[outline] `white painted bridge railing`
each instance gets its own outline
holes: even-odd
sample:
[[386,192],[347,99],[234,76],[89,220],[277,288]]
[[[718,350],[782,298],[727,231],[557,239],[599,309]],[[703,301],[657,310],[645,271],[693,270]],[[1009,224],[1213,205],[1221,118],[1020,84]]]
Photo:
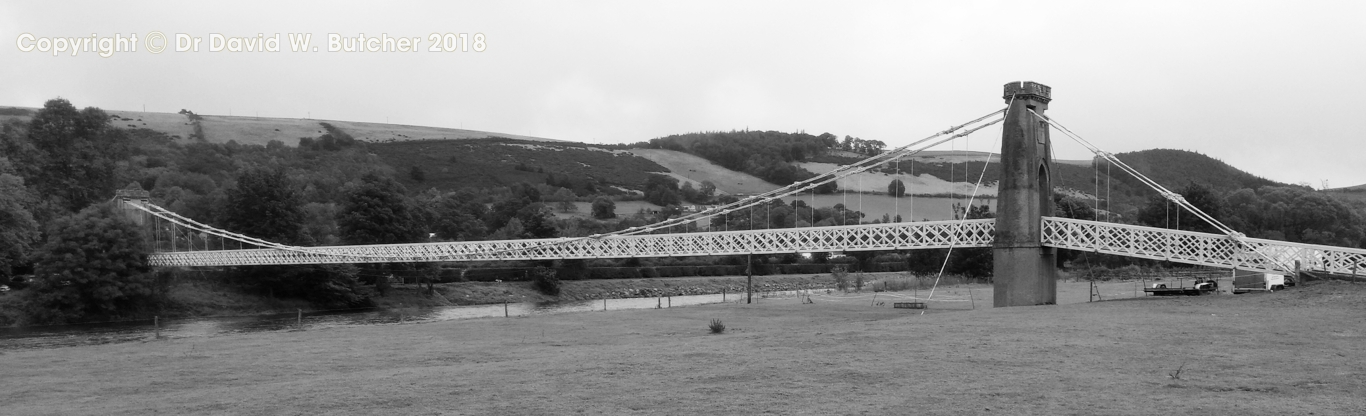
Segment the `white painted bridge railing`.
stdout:
[[[643,257],[669,257],[833,251],[851,251],[977,247],[990,247],[994,239],[994,219],[942,221],[736,231],[574,238],[315,247],[291,249],[259,249],[161,252],[149,255],[149,265],[180,267],[357,263],[581,259]],[[1279,273],[1293,273],[1296,261],[1302,269],[1347,274],[1366,269],[1366,250],[1248,238],[1237,239],[1224,235],[1061,218],[1045,217],[1042,222],[1044,246],[1209,266]]]
[[1357,267],[1366,271],[1366,250],[1249,238],[1236,239],[1224,235],[1051,217],[1044,217],[1042,244],[1052,247],[1169,261],[1182,263],[1284,274],[1293,273],[1297,261],[1301,269],[1351,275]]
[[160,252],[148,256],[151,266],[216,266],[363,263],[573,259],[763,254],[826,251],[851,251],[969,247],[989,247],[994,239],[994,219],[915,222],[822,227],[769,229],[745,231],[664,234],[586,238],[542,239],[377,245],[310,247],[297,250],[261,249]]

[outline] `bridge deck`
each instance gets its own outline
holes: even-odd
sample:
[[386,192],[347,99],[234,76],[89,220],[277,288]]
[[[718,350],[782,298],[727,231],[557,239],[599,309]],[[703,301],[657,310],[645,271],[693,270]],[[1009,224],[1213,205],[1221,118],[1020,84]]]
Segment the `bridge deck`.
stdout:
[[154,266],[225,266],[298,264],[528,260],[658,257],[791,253],[798,252],[921,249],[957,247],[989,247],[993,241],[994,219],[918,222],[720,232],[661,234],[586,238],[537,239],[406,244],[309,247],[298,250],[262,249],[164,252],[151,255],[148,261]]
[[[161,252],[149,256],[150,265],[184,267],[307,264],[580,259],[642,257],[661,257],[921,249],[977,247],[990,247],[994,240],[994,219],[918,222],[720,232],[685,233],[575,238],[314,247],[291,249],[259,249]],[[1043,246],[1209,266],[1275,273],[1293,273],[1298,268],[1350,275],[1355,268],[1366,269],[1366,250],[1248,238],[1237,239],[1224,235],[1061,218],[1043,218]]]

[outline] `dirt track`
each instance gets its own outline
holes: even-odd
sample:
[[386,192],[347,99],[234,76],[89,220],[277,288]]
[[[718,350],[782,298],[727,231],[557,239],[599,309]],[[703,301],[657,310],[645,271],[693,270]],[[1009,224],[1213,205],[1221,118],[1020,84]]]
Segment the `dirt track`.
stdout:
[[[1033,414],[1366,414],[1366,312],[1366,284],[1327,282],[1269,294],[1134,299],[1049,306],[966,310],[961,302],[932,303],[926,312],[871,306],[871,299],[817,296],[810,305],[793,298],[660,310],[595,312],[524,318],[372,326],[9,352],[0,357],[0,409],[11,414],[147,414],[152,413],[351,414]],[[714,317],[729,326],[725,335],[707,334],[706,325]],[[1061,292],[1085,294],[1086,284],[1066,283]]]

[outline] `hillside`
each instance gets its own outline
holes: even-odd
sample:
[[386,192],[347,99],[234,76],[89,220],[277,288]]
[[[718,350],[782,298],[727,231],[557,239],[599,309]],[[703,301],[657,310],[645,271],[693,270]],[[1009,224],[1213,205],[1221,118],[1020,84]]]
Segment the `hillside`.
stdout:
[[[274,139],[293,147],[304,137],[315,138],[327,133],[324,123],[359,141],[371,143],[370,151],[401,173],[418,167],[425,176],[422,181],[400,174],[408,186],[450,188],[506,186],[520,182],[544,183],[554,174],[582,183],[595,182],[637,189],[648,173],[665,173],[685,182],[712,181],[721,193],[750,194],[770,190],[779,184],[861,159],[861,154],[839,148],[833,135],[747,131],[684,134],[655,139],[626,151],[541,138],[471,130],[360,122],[125,111],[109,111],[112,126],[127,129],[145,128],[190,142],[196,131],[195,120],[206,142],[265,145]],[[839,181],[841,189],[881,193],[892,179],[901,179],[914,195],[969,194],[979,175],[984,179],[979,194],[993,197],[1000,172],[995,157],[982,174],[986,153],[959,151],[927,151],[895,164]],[[1155,149],[1115,155],[1167,188],[1180,188],[1190,181],[1205,183],[1223,194],[1239,189],[1286,185],[1256,176],[1200,153],[1171,149]],[[1088,160],[1060,160],[1055,164],[1054,185],[1062,191],[1085,198],[1110,196],[1116,211],[1125,213],[1155,194],[1149,188],[1115,168],[1107,172],[1103,163],[1097,171]],[[0,109],[0,122],[13,119],[26,122],[34,109],[11,107]],[[1335,189],[1342,199],[1361,200],[1355,191],[1366,190],[1366,185]],[[755,163],[754,155],[770,155],[763,164]],[[768,182],[755,174],[772,178]]]
[[[552,139],[484,131],[435,127],[348,121],[240,116],[208,115],[196,115],[205,139],[213,143],[225,143],[233,140],[240,144],[265,145],[274,139],[294,147],[301,137],[316,137],[326,132],[320,123],[328,123],[347,132],[358,140],[376,143],[414,140],[469,139],[495,137],[544,142],[557,142]],[[188,139],[195,134],[194,120],[186,114],[114,110],[105,110],[110,115],[112,126],[124,129],[145,128],[183,139]],[[0,123],[13,119],[26,123],[35,109],[19,107],[0,107]]]
[[[1140,151],[1115,154],[1117,158],[1157,182],[1169,188],[1179,187],[1190,181],[1206,184],[1217,190],[1225,192],[1245,188],[1255,189],[1264,186],[1287,186],[1289,185],[1259,177],[1236,168],[1222,161],[1197,152],[1171,149],[1152,149]],[[1125,175],[1115,174],[1115,180],[1125,181],[1135,186],[1142,186],[1137,180]]]
[[[111,126],[132,132],[144,129],[167,135],[182,144],[196,143],[196,131],[202,133],[204,142],[216,144],[235,142],[240,145],[265,146],[274,140],[295,148],[302,138],[315,139],[328,134],[330,128],[352,139],[369,144],[366,150],[394,169],[399,180],[414,190],[433,188],[445,190],[507,186],[522,182],[534,184],[546,183],[553,175],[560,184],[572,184],[581,195],[597,192],[620,193],[620,188],[639,189],[650,173],[667,173],[671,170],[640,156],[619,150],[543,138],[473,130],[346,121],[187,114],[108,110]],[[739,185],[748,176],[712,165],[707,175],[694,175],[696,181],[713,180],[724,193],[741,193],[772,188],[756,178],[748,185]],[[26,124],[37,109],[18,107],[0,107],[0,124],[11,120]],[[679,159],[672,170],[687,172],[690,160]],[[728,186],[722,186],[719,179],[741,177]],[[412,175],[415,166],[422,174]]]
[[[611,150],[579,143],[559,142],[530,142],[514,139],[493,138],[480,140],[415,140],[368,144],[366,149],[403,174],[401,179],[409,188],[422,189],[432,187],[443,190],[508,186],[521,182],[536,184],[546,183],[553,176],[558,184],[569,183],[574,191],[582,196],[598,192],[613,193],[611,186],[641,190],[649,173],[665,173],[669,170],[652,161],[622,150]],[[422,173],[420,181],[411,173],[416,166]]]
[[1359,185],[1346,187],[1326,189],[1324,191],[1333,192],[1366,192],[1366,184]]
[[[926,151],[866,173],[852,176],[840,182],[842,188],[872,192],[886,192],[889,182],[900,178],[908,187],[908,194],[931,195],[950,193],[969,194],[980,175],[983,185],[977,193],[988,197],[994,196],[1000,176],[998,156],[993,156],[983,172],[983,166],[988,155],[982,152],[956,151]],[[1116,154],[1118,158],[1169,189],[1179,189],[1192,181],[1210,186],[1219,193],[1226,193],[1245,188],[1255,189],[1264,186],[1289,186],[1284,184],[1258,177],[1203,154],[1183,150],[1154,149]],[[1059,160],[1054,164],[1053,185],[1058,191],[1092,201],[1099,193],[1103,209],[1106,205],[1105,198],[1110,200],[1111,211],[1130,216],[1156,192],[1117,168],[1109,168],[1103,162],[1097,170],[1090,160]],[[827,152],[802,165],[812,171],[827,171],[838,165],[855,162],[863,157],[846,152]]]
[[698,156],[679,151],[660,149],[646,149],[636,148],[628,151],[633,154],[648,159],[668,169],[671,175],[683,181],[693,182],[694,186],[699,186],[702,181],[710,181],[716,186],[718,191],[729,194],[755,194],[765,192],[778,187],[752,175],[727,169]]
[[[840,142],[830,133],[815,136],[804,133],[786,133],[775,131],[763,131],[738,130],[725,132],[706,132],[679,134],[657,138],[631,145],[637,148],[674,150],[698,156],[722,167],[751,175],[777,185],[787,185],[816,175],[793,162],[804,162],[815,156],[840,147]],[[818,193],[827,193],[834,191],[834,185],[817,188]]]

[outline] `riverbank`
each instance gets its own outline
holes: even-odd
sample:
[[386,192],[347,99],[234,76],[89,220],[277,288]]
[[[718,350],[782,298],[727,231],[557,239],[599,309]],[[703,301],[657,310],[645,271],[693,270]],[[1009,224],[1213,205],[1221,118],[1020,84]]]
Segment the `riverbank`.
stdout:
[[[744,294],[746,287],[746,276],[716,276],[712,277],[686,277],[664,278],[561,281],[560,296],[548,296],[536,290],[530,282],[459,282],[434,285],[435,295],[429,295],[425,285],[395,285],[387,295],[382,297],[373,291],[373,287],[367,287],[368,293],[379,307],[387,308],[428,307],[526,302],[572,301],[604,299],[717,294]],[[828,275],[801,274],[789,275],[755,276],[753,283],[755,292],[769,292],[828,288],[834,286],[834,280]],[[877,273],[878,276],[901,275],[898,273]]]
[[[719,276],[636,279],[562,281],[560,296],[548,296],[536,290],[530,282],[518,281],[496,282],[460,282],[436,284],[432,294],[425,285],[407,284],[393,285],[387,294],[381,297],[372,285],[357,288],[361,295],[369,297],[375,307],[387,309],[436,307],[503,303],[567,301],[731,293],[738,294],[745,293],[746,276]],[[271,297],[267,294],[245,291],[240,288],[209,280],[184,279],[171,284],[159,310],[143,312],[144,316],[126,317],[120,320],[150,320],[154,316],[165,318],[214,317],[282,314],[300,311],[311,313],[337,309],[317,306],[303,299]],[[754,289],[757,293],[834,287],[834,281],[827,275],[803,275],[754,276]],[[22,291],[0,296],[0,328],[22,322]],[[870,276],[901,276],[897,273],[877,273]]]
[[[1031,307],[968,309],[967,304],[933,303],[928,310],[907,310],[869,304],[866,295],[819,295],[813,304],[792,297],[679,308],[577,313],[518,318],[490,318],[411,324],[387,324],[3,352],[5,377],[0,377],[0,402],[14,414],[181,414],[202,413],[269,414],[323,413],[336,414],[906,414],[1284,414],[1351,415],[1366,413],[1366,353],[1360,305],[1366,302],[1366,284],[1312,282],[1301,287],[1270,293],[1189,297],[1157,297]],[[1086,297],[1088,283],[1059,282],[1060,291]],[[710,334],[706,326],[716,318],[728,327],[723,334]]]
[[[395,284],[385,296],[380,296],[373,286],[358,287],[360,294],[369,298],[371,306],[386,309],[432,308],[450,306],[529,302],[536,303],[544,302],[716,294],[724,293],[742,295],[747,287],[747,276],[714,276],[635,279],[587,280],[562,280],[560,296],[548,296],[535,289],[530,282],[520,281],[491,282],[459,282],[436,284],[431,292],[425,285]],[[336,308],[320,307],[302,299],[273,297],[268,294],[249,291],[220,281],[186,278],[172,283],[158,309],[118,320],[151,320],[154,316],[171,319],[197,317],[201,318],[284,314],[299,312],[312,313],[356,308]],[[834,289],[837,285],[833,277],[827,274],[754,275],[753,290],[758,293],[818,289]],[[0,298],[0,327],[21,323],[21,302],[24,292],[13,292]],[[892,290],[909,290],[906,275],[901,272],[862,273],[865,284],[863,291],[874,291],[875,282],[901,283]],[[945,285],[964,283],[960,277],[945,277]],[[927,288],[933,282],[926,277],[915,284]],[[849,276],[851,286],[860,275],[855,273]]]

